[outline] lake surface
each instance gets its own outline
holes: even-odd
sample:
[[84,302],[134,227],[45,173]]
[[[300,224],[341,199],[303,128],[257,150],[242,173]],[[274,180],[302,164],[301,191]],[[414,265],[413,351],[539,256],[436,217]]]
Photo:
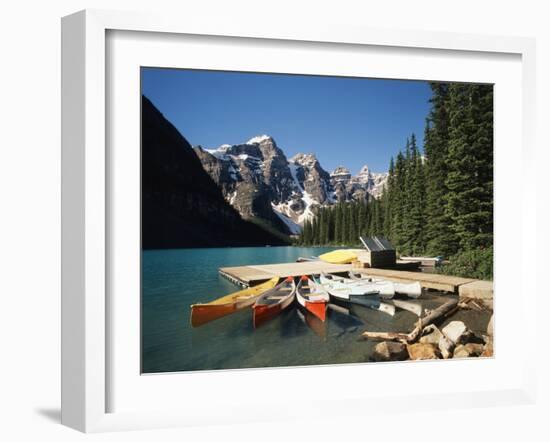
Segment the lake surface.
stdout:
[[[358,305],[338,312],[329,309],[327,319],[324,324],[292,305],[273,320],[258,329],[253,329],[251,309],[246,309],[194,329],[190,324],[190,304],[209,301],[240,289],[218,274],[218,267],[292,262],[301,256],[308,257],[330,251],[335,248],[269,247],[246,248],[211,248],[144,251],[142,255],[142,373],[151,373],[179,371],[332,364],[367,362],[376,343],[369,341],[359,341],[358,337],[363,330],[380,331],[409,331],[417,318],[413,313],[398,309],[394,317]],[[436,294],[425,297],[423,304],[428,308],[433,308],[446,301],[447,297]],[[478,321],[468,325],[475,331],[486,326],[488,318],[480,317]]]

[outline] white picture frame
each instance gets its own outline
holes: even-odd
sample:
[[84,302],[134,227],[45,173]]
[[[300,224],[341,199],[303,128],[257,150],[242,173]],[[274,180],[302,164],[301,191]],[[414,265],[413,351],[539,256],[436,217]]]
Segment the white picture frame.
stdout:
[[[107,106],[108,85],[106,76],[108,59],[107,36],[109,32],[136,32],[170,36],[211,36],[286,43],[286,47],[301,43],[337,45],[341,47],[375,47],[382,51],[400,47],[403,51],[421,49],[443,54],[468,52],[483,61],[484,55],[499,54],[521,57],[521,157],[524,177],[534,169],[535,46],[533,39],[408,31],[394,31],[308,24],[297,26],[283,24],[223,22],[196,19],[183,24],[178,18],[137,13],[87,10],[63,18],[62,25],[62,356],[62,423],[85,432],[207,424],[209,419],[199,405],[193,413],[188,409],[165,411],[112,411],[108,396],[113,386],[109,373],[114,359],[108,329],[116,319],[112,314],[109,293],[113,286],[109,267],[111,234],[117,230],[108,229],[113,201],[109,193],[109,161],[106,124],[110,111]],[[513,382],[489,390],[461,391],[451,393],[402,396],[396,391],[377,397],[376,410],[406,409],[411,403],[418,409],[430,410],[441,407],[469,407],[473,399],[480,405],[533,403],[535,395],[535,361],[521,361],[522,371]],[[520,189],[518,195],[523,199],[520,258],[522,273],[527,272],[527,257],[533,254],[535,231],[535,194]],[[295,416],[295,410],[290,406],[286,409],[258,409],[247,415],[236,413],[227,417],[227,423],[280,419]],[[358,396],[334,395],[326,399],[313,398],[308,406],[321,410],[330,400],[338,403],[339,414],[354,414],[362,394],[359,390]],[[523,277],[520,288],[522,294],[516,302],[525,310],[536,300],[535,280]],[[290,375],[300,377],[299,371],[256,370],[250,376],[262,377],[273,376],[288,380]],[[222,376],[246,378],[246,370],[229,373],[203,373],[193,379],[195,383],[210,377],[220,380]],[[319,368],[326,374],[342,369],[354,377],[363,366],[357,365],[349,369],[341,367]],[[246,408],[246,398],[222,397],[219,403],[235,401],[235,409]],[[535,324],[522,317],[524,337],[534,336]],[[176,382],[176,376],[163,378],[164,387]],[[375,405],[361,404],[361,414]],[[430,364],[420,363],[421,370],[430,370]],[[503,331],[507,325],[497,320],[497,326]],[[465,364],[458,369],[469,370]],[[211,410],[210,418],[218,412]]]

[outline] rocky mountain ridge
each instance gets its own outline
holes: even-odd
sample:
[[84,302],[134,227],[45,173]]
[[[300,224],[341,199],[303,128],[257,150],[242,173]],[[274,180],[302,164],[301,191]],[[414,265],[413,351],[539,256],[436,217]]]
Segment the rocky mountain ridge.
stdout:
[[349,170],[341,166],[330,173],[323,168],[314,154],[300,153],[289,159],[271,136],[262,135],[254,137],[242,144],[224,144],[214,149],[206,149],[201,146],[195,146],[194,150],[201,162],[204,169],[221,189],[226,200],[246,219],[260,218],[266,221],[274,227],[287,233],[298,234],[305,220],[314,217],[316,207],[334,204],[341,201],[367,201],[372,198],[380,198],[387,180],[388,173],[372,173],[366,164],[357,175],[352,176]]

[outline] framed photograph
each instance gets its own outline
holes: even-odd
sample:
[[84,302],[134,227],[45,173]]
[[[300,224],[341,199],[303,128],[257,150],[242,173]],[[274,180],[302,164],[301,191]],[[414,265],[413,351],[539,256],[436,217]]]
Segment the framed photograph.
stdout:
[[[63,18],[63,69],[62,422],[85,432],[246,421],[299,417],[305,408],[321,412],[335,403],[338,415],[363,414],[368,410],[429,410],[444,407],[531,403],[534,396],[534,366],[516,352],[536,327],[526,314],[537,299],[533,280],[524,273],[535,236],[535,218],[526,187],[510,184],[510,177],[529,173],[533,156],[534,43],[530,39],[315,26],[293,27],[196,21],[183,25],[166,17],[103,11],[85,11]],[[354,388],[325,388],[343,381]],[[510,238],[516,246],[511,260]]]

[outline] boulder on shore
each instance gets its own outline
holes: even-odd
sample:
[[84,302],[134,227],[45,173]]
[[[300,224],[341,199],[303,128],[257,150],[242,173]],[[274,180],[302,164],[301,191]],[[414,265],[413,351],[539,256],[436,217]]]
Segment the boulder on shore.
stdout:
[[462,321],[452,321],[443,328],[442,332],[454,345],[465,344],[471,341],[471,340],[475,340],[475,336],[467,327]]
[[440,351],[443,358],[445,359],[452,358],[453,356],[453,351],[455,347],[455,344],[449,339],[444,335],[442,334],[438,343],[438,347]]
[[435,345],[440,350],[441,356],[445,359],[452,357],[455,344],[445,336],[439,329],[436,325],[430,324],[424,328],[419,343],[424,344],[431,344]]
[[423,329],[421,338],[419,339],[419,343],[424,343],[438,345],[441,337],[443,336],[441,332],[438,327],[433,324],[430,324]]
[[463,345],[461,344],[456,347],[453,354],[454,358],[478,357],[483,353],[484,349],[483,344],[473,343],[468,343]]
[[409,356],[406,345],[402,343],[389,341],[379,342],[375,347],[375,351],[370,359],[376,362],[399,361],[407,360]]
[[439,359],[441,356],[439,349],[434,344],[424,343],[418,343],[414,344],[407,345],[407,349],[411,360],[420,360]]

